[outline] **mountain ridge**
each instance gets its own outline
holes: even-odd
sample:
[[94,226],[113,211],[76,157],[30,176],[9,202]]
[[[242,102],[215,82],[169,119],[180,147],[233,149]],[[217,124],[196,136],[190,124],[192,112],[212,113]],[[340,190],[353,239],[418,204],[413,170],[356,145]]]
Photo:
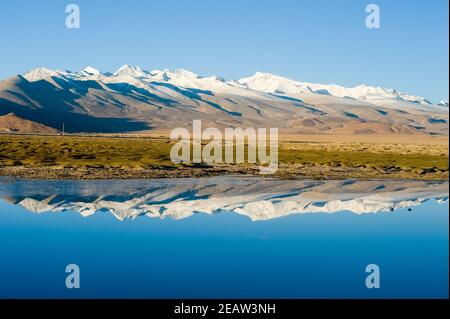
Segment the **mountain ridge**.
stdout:
[[19,117],[13,113],[8,113],[8,114],[0,116],[0,132],[13,133],[46,133],[55,134],[59,132],[58,130],[49,127],[29,120],[23,119]]
[[228,81],[218,76],[205,77],[184,69],[171,70],[167,69],[147,71],[135,66],[125,65],[113,73],[102,72],[90,66],[75,72],[38,68],[0,82],[0,115],[12,112],[23,118],[59,129],[65,123],[68,132],[133,132],[171,129],[175,127],[190,127],[194,119],[202,120],[205,126],[226,127],[277,127],[282,131],[297,134],[305,133],[358,134],[448,134],[448,108],[443,105],[434,105],[424,98],[402,93],[392,89],[386,89],[361,85],[354,88],[299,82],[267,73],[257,72],[253,77]]
[[[177,69],[173,70],[167,69],[160,70],[156,69],[151,71],[145,70],[137,66],[133,66],[126,64],[112,73],[108,72],[104,73],[95,68],[88,66],[80,72],[53,70],[41,67],[25,72],[24,77],[31,82],[60,74],[73,77],[82,76],[84,72],[91,76],[96,76],[101,75],[106,76],[116,76],[127,75],[140,78],[141,77],[157,80],[168,81],[168,79],[181,78],[185,79],[214,80],[234,85],[240,84],[259,91],[275,93],[278,91],[285,93],[297,93],[295,92],[285,92],[276,88],[271,90],[254,84],[248,85],[252,80],[258,80],[265,79],[273,83],[266,83],[267,86],[274,85],[273,81],[284,81],[283,85],[290,84],[311,93],[330,95],[340,97],[348,97],[365,100],[368,95],[389,97],[396,98],[411,102],[416,102],[425,105],[432,105],[434,104],[424,97],[401,92],[393,88],[385,88],[378,86],[374,86],[363,84],[357,85],[353,87],[347,87],[335,84],[323,84],[297,81],[286,77],[265,72],[257,71],[253,76],[242,78],[238,80],[227,80],[220,76],[215,75],[209,76],[201,76],[185,69]],[[443,100],[433,105],[443,105],[448,100]]]

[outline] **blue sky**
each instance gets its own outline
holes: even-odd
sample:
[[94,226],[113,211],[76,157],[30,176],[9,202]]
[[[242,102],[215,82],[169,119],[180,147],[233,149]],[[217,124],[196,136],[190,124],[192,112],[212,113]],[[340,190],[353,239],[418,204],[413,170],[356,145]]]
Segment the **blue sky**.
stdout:
[[[435,102],[448,97],[449,75],[448,0],[419,1],[393,0],[380,1],[372,0],[245,0],[204,0],[186,1],[182,0],[154,1],[128,0],[123,2],[102,0],[88,1],[27,1],[18,0],[0,4],[0,31],[2,42],[0,53],[0,79],[40,66],[63,69],[78,70],[90,65],[105,71],[113,71],[124,64],[138,65],[145,69],[184,68],[202,75],[221,75],[228,79],[236,79],[253,74],[257,71],[269,72],[302,81],[337,84],[351,86],[363,83],[376,86],[393,87],[402,91],[427,97]],[[67,29],[65,25],[65,6],[70,3],[79,4],[81,11],[81,29]],[[379,4],[381,11],[381,29],[367,29],[365,25],[365,6],[370,3]]]

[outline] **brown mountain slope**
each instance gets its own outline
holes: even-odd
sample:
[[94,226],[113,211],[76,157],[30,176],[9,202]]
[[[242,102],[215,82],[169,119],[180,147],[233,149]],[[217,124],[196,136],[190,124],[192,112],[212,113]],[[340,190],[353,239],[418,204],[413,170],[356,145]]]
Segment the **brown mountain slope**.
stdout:
[[45,125],[21,118],[12,113],[0,116],[0,132],[5,133],[5,132],[10,133],[56,133],[59,131],[55,129]]
[[176,127],[191,128],[193,120],[202,120],[202,127],[217,127],[221,129],[228,127],[274,127],[284,134],[373,134],[448,135],[448,111],[429,107],[422,107],[409,104],[385,107],[358,100],[310,93],[288,96],[264,93],[222,83],[220,87],[209,90],[179,86],[169,83],[154,81],[147,82],[131,77],[113,77],[94,79],[86,79],[56,76],[30,82],[25,78],[19,75],[0,82],[0,114],[14,113],[21,118],[58,129],[65,125],[65,131],[69,133],[122,133],[159,131],[170,131]]

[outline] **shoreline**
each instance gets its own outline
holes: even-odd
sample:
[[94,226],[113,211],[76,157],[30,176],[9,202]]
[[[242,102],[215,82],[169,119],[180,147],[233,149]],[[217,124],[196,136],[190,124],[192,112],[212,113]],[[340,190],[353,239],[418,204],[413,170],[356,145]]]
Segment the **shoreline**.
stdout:
[[291,166],[289,167],[280,167],[278,171],[274,174],[260,174],[258,168],[254,167],[215,167],[203,168],[183,167],[172,169],[132,169],[110,168],[71,168],[49,167],[4,167],[0,168],[0,176],[23,179],[60,180],[113,180],[191,178],[195,178],[219,176],[231,176],[252,177],[269,178],[283,180],[312,179],[319,180],[340,180],[344,179],[365,180],[381,179],[384,180],[414,180],[449,181],[449,176],[448,172],[434,171],[429,171],[415,172],[398,170],[386,171],[381,171],[372,169],[341,167],[332,168],[328,167],[307,167]]
[[260,166],[255,163],[215,163],[211,165],[204,163],[195,164],[189,163],[174,163],[170,158],[171,149],[174,144],[170,139],[158,138],[125,138],[62,136],[54,137],[32,136],[11,136],[0,135],[0,176],[8,176],[20,178],[35,179],[91,180],[96,179],[142,179],[203,177],[225,175],[259,176],[280,179],[319,179],[323,180],[344,179],[385,179],[430,180],[442,181],[449,179],[448,152],[448,144],[419,144],[411,142],[407,144],[380,142],[376,143],[334,142],[312,141],[280,142],[278,150],[278,169],[275,174],[260,174]]

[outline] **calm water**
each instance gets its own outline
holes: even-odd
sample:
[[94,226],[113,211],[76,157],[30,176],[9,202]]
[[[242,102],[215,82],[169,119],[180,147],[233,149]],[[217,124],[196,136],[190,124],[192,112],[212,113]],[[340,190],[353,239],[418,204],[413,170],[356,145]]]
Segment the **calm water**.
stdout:
[[[282,181],[236,178],[136,181],[18,181],[0,178],[0,298],[95,297],[146,298],[376,298],[393,297],[448,298],[448,183],[386,181]],[[65,285],[65,266],[73,262],[81,268],[81,288],[68,290]],[[365,266],[376,263],[381,269],[381,289],[367,289],[365,285]]]

